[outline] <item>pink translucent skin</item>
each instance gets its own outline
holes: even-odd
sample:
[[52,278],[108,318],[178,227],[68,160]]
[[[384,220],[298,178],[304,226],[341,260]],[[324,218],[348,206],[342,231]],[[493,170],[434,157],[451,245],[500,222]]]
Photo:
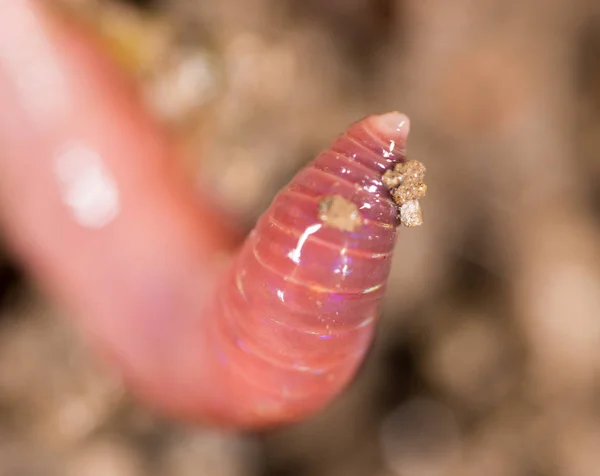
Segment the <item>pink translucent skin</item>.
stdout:
[[[302,172],[275,199],[237,255],[230,270],[222,273],[222,256],[229,253],[234,239],[220,217],[215,216],[207,199],[199,203],[176,169],[168,137],[142,111],[132,89],[81,33],[56,22],[40,11],[40,3],[24,0],[5,2],[0,20],[0,217],[8,243],[46,292],[68,310],[88,341],[119,370],[128,387],[148,404],[173,417],[239,427],[262,427],[295,421],[319,410],[349,383],[369,346],[388,274],[396,232],[396,213],[380,180],[382,172],[403,158],[409,120],[397,113],[370,117],[354,125]],[[73,149],[78,160],[96,159],[117,193],[115,215],[100,226],[82,222],[65,196],[57,164]],[[337,194],[357,204],[364,219],[362,227],[350,233],[321,225],[316,212],[320,197]]]
[[[408,122],[403,116],[392,114],[385,116],[372,116],[354,125],[327,150],[322,153],[280,192],[246,241],[223,285],[217,291],[217,308],[213,319],[206,319],[212,355],[215,360],[215,381],[226,382],[228,393],[244,395],[244,403],[237,402],[225,411],[238,413],[240,419],[257,417],[276,422],[284,415],[287,420],[301,418],[317,410],[339,393],[352,378],[369,348],[389,272],[397,231],[397,213],[381,180],[381,167],[403,160]],[[356,204],[363,218],[362,226],[351,232],[325,226],[318,217],[319,200],[334,193]]]

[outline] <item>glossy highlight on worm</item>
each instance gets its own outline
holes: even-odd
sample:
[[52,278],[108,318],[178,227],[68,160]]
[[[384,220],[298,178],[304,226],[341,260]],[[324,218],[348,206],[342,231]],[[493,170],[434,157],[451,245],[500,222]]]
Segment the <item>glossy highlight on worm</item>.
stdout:
[[[172,162],[174,151],[167,134],[146,115],[132,88],[86,34],[53,18],[38,1],[12,0],[5,5],[0,21],[0,128],[0,219],[7,242],[41,288],[67,312],[91,346],[117,370],[125,384],[140,400],[171,417],[238,428],[262,428],[296,421],[315,413],[339,394],[352,379],[370,344],[386,283],[397,233],[398,213],[381,176],[404,159],[409,120],[399,112],[369,117],[352,125],[279,193],[224,272],[223,257],[231,253],[233,238],[224,218],[216,213],[206,190],[199,201]],[[44,94],[40,94],[39,78],[46,80]],[[13,54],[17,40],[21,57]],[[346,210],[348,220],[339,222]]]

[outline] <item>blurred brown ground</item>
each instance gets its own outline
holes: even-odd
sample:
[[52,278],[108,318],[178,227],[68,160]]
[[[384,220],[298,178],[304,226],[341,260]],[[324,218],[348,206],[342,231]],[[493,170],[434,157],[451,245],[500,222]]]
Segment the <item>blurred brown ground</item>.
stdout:
[[402,231],[379,338],[368,361],[352,388],[321,415],[294,428],[258,436],[235,436],[168,424],[138,409],[78,345],[64,324],[7,262],[0,269],[0,475],[313,476],[600,476],[600,239],[600,4],[591,0],[528,0],[516,3],[493,0],[162,0],[122,3],[106,0],[64,0],[60,1],[101,34],[117,60],[139,80],[150,108],[178,134],[193,160],[186,164],[198,184],[209,182],[224,204],[248,229],[283,184],[351,122],[375,111],[402,110],[413,119],[408,155],[427,163],[429,194],[423,202],[425,226]]

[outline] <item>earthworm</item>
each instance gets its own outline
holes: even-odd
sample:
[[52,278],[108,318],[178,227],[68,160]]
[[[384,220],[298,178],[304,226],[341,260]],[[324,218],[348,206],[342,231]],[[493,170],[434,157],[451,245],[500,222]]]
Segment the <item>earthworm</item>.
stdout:
[[223,216],[214,213],[208,190],[199,204],[168,158],[175,154],[165,133],[147,117],[128,84],[83,33],[43,14],[37,1],[13,0],[4,3],[0,24],[0,139],[3,154],[0,163],[0,215],[9,245],[44,290],[74,316],[74,320],[93,347],[119,370],[123,381],[141,400],[172,417],[241,428],[258,428],[297,421],[321,409],[352,380],[371,342],[379,307],[384,292],[397,233],[398,210],[382,180],[382,175],[404,159],[409,120],[399,112],[370,117],[354,124],[303,170],[276,196],[227,269],[223,257],[230,252],[231,236]]

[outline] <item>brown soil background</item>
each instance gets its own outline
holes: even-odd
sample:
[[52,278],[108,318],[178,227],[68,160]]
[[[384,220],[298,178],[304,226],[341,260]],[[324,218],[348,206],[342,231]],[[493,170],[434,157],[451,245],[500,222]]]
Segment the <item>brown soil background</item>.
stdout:
[[600,180],[600,4],[591,0],[273,0],[160,0],[123,3],[107,0],[65,0],[61,2],[103,35],[112,53],[139,82],[150,107],[180,138],[193,160],[185,164],[198,185],[209,183],[225,208],[248,230],[280,187],[351,122],[371,113],[399,109],[413,119],[408,155],[427,164],[428,195],[422,202],[425,226],[402,230],[377,343],[353,387],[324,412],[299,426],[263,435],[229,435],[211,430],[181,427],[155,418],[131,402],[77,342],[56,311],[34,293],[18,269],[5,260],[0,271],[0,475],[223,476],[600,476]]

